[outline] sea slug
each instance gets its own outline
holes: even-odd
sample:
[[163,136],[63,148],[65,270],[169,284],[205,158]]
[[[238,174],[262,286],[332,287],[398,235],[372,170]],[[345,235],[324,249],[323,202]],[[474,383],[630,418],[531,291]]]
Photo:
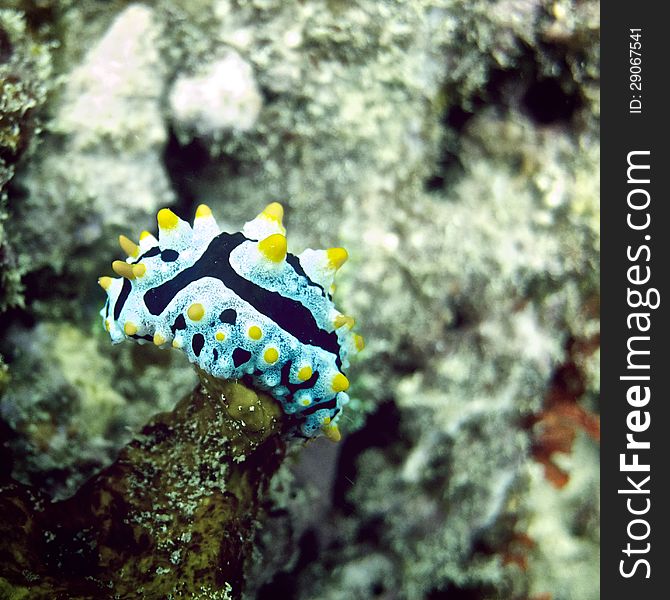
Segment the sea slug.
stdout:
[[244,225],[242,232],[222,233],[207,205],[198,206],[192,227],[167,208],[158,211],[158,239],[148,232],[141,232],[138,245],[123,235],[118,242],[129,258],[112,262],[112,268],[119,278],[101,277],[99,283],[109,296],[100,314],[114,344],[127,339],[180,349],[203,371],[222,380],[240,380],[269,393],[280,402],[296,434],[312,438],[322,432],[334,441],[341,438],[337,424],[343,406],[348,402],[349,382],[344,372],[349,365],[349,356],[363,349],[363,338],[352,331],[354,319],[337,311],[331,297],[333,277],[348,257],[345,249],[305,250],[297,256],[288,252],[281,204],[270,203],[256,218]]

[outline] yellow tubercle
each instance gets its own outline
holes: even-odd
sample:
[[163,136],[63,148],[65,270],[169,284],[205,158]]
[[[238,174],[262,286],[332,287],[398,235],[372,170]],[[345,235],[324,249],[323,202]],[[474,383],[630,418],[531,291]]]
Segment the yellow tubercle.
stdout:
[[127,237],[121,234],[118,239],[121,249],[130,257],[135,258],[139,256],[140,252],[140,247]]
[[133,272],[132,265],[120,260],[117,260],[112,262],[112,270],[120,276],[124,277],[128,279],[135,279],[135,275]]
[[270,364],[274,363],[278,360],[279,354],[276,348],[271,347],[266,350],[265,351],[263,356],[265,361]]
[[287,241],[284,235],[277,233],[269,236],[258,243],[258,248],[263,256],[272,262],[279,263],[285,259],[287,252]]
[[218,331],[217,333],[216,331],[215,338],[216,340],[221,342],[225,340],[225,333]]
[[108,290],[114,280],[110,277],[104,276],[98,279],[98,283],[104,290]]
[[248,334],[250,338],[254,340],[258,340],[261,339],[262,335],[262,330],[257,326],[251,326],[248,331]]
[[199,218],[210,217],[212,216],[212,212],[210,208],[206,205],[204,204],[200,204],[197,208],[195,214],[195,219]]
[[135,335],[138,331],[138,327],[133,323],[129,321],[127,321],[124,325],[124,333],[129,336]]
[[140,241],[142,241],[147,238],[152,236],[153,235],[149,232],[145,230],[143,231],[142,231],[139,237]]
[[168,230],[173,229],[177,227],[179,220],[176,214],[169,209],[163,208],[158,212],[157,217],[157,221],[159,229]]
[[348,255],[347,251],[343,248],[331,248],[326,250],[329,266],[331,269],[336,270],[340,268],[348,259]]
[[349,382],[345,375],[338,373],[333,378],[331,384],[332,390],[335,392],[346,391],[349,387]]
[[199,303],[194,303],[188,308],[187,313],[188,317],[193,321],[200,321],[205,313],[205,309],[203,305]]
[[267,219],[275,221],[281,225],[283,220],[284,212],[283,208],[281,204],[277,202],[274,202],[267,205],[261,214],[261,215]]
[[353,317],[345,315],[338,315],[334,320],[334,328],[338,329],[343,326],[347,326],[351,330],[355,325],[355,320]]
[[330,441],[335,442],[339,442],[341,439],[341,433],[338,428],[337,424],[332,424],[328,423],[323,425],[322,430],[324,434]]
[[311,366],[307,365],[301,368],[298,372],[297,376],[299,380],[304,381],[305,381],[309,380],[312,376],[313,372]]
[[354,343],[356,348],[359,352],[363,350],[365,347],[365,342],[364,337],[358,334],[354,334]]
[[133,275],[137,278],[144,276],[146,272],[146,266],[142,263],[137,263],[139,264],[132,265],[132,269]]
[[105,328],[107,332],[110,332],[111,328],[111,325],[109,319],[106,319],[105,322]]
[[156,332],[153,337],[153,342],[156,346],[160,346],[167,342],[166,341],[166,340],[160,333]]
[[311,404],[311,400],[308,398],[303,398],[305,399],[301,400],[301,404],[304,406],[308,406]]
[[176,349],[180,349],[182,346],[181,341],[176,338],[175,338],[172,343],[172,347]]

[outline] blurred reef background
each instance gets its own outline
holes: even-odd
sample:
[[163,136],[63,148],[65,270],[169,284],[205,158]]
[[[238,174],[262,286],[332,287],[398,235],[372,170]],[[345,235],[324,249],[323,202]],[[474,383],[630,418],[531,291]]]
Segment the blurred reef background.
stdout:
[[[190,221],[197,203],[208,203],[224,230],[234,231],[274,200],[284,204],[290,251],[344,245],[351,258],[338,277],[336,305],[355,318],[368,346],[349,370],[352,400],[341,420],[343,441],[292,445],[260,502],[244,592],[247,599],[596,600],[599,589],[599,2],[591,0],[303,0],[211,0],[132,2],[117,0],[1,0],[0,19],[0,475],[48,502],[70,499],[87,479],[109,466],[155,414],[169,412],[195,385],[197,376],[182,354],[134,344],[112,346],[97,314],[105,298],[96,277],[110,274],[118,237],[155,229],[155,214],[165,205]],[[236,597],[240,590],[188,590],[178,578],[182,535],[170,540],[173,561],[158,573],[174,591],[158,597]],[[32,598],[29,584],[40,576],[26,567],[21,579],[5,567],[12,558],[10,544],[0,555],[0,598]]]

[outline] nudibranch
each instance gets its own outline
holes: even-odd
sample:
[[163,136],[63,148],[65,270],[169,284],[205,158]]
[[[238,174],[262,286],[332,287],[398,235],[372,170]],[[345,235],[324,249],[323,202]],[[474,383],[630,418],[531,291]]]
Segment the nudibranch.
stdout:
[[305,250],[297,256],[288,252],[282,205],[275,202],[268,205],[256,218],[245,224],[241,232],[222,233],[207,205],[198,206],[192,227],[166,207],[157,213],[158,239],[146,231],[141,233],[138,244],[121,235],[118,243],[129,258],[112,262],[112,268],[119,278],[101,277],[99,283],[109,296],[100,314],[114,344],[130,339],[142,344],[169,345],[185,352],[189,360],[211,376],[222,379],[239,379],[276,397],[294,425],[294,432],[312,438],[322,432],[335,441],[341,438],[337,424],[343,406],[349,401],[349,382],[344,372],[352,355],[363,349],[363,338],[353,332],[354,318],[340,313],[332,303],[333,276],[348,258],[345,249]]

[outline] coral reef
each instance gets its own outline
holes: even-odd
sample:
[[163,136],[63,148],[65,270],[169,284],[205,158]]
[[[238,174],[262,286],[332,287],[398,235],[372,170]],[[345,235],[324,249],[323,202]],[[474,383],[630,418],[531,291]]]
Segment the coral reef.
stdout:
[[[139,4],[130,6],[118,15],[104,35],[84,54],[82,62],[70,69],[52,109],[54,116],[49,125],[49,136],[45,138],[43,151],[29,164],[21,183],[24,189],[22,201],[13,205],[14,218],[23,224],[17,233],[17,247],[31,249],[20,254],[19,261],[32,271],[43,269],[72,275],[67,258],[76,252],[88,252],[105,228],[136,222],[142,227],[150,224],[148,215],[173,198],[161,157],[167,138],[167,128],[162,115],[161,101],[166,77],[158,46],[161,30],[150,8]],[[46,210],[51,219],[40,218]]]
[[262,99],[253,75],[252,67],[237,53],[231,51],[217,62],[211,63],[198,75],[189,76],[182,74],[175,81],[169,95],[170,107],[175,125],[185,130],[191,129],[200,136],[213,136],[229,129],[248,130],[252,128],[258,116],[262,103]]
[[[591,600],[597,598],[598,529],[599,103],[599,2],[559,0],[315,1],[243,0],[158,1],[147,5],[124,2],[11,3],[40,41],[54,39],[53,76],[33,74],[23,78],[59,90],[45,102],[50,118],[33,153],[25,153],[8,187],[2,218],[9,243],[3,242],[3,281],[12,281],[7,304],[17,304],[19,280],[25,289],[25,307],[2,314],[0,349],[6,365],[0,380],[3,448],[13,450],[13,478],[51,498],[72,495],[85,477],[109,466],[154,412],[168,411],[193,382],[184,358],[147,347],[108,348],[99,335],[97,275],[106,271],[115,235],[149,226],[156,209],[167,204],[185,218],[203,201],[226,220],[223,229],[238,230],[251,212],[268,201],[282,201],[295,248],[322,247],[335,239],[349,250],[349,269],[337,283],[344,313],[356,315],[369,345],[350,371],[350,408],[339,423],[344,437],[339,447],[322,440],[291,450],[271,481],[247,566],[246,593],[249,598],[469,598]],[[177,88],[184,84],[213,94],[203,105],[178,103]],[[224,65],[239,77],[233,89],[219,79]],[[116,80],[106,94],[103,73]],[[98,406],[99,422],[87,418]]]
[[196,378],[188,364],[153,348],[139,349],[125,346],[111,349],[103,331],[97,337],[65,323],[43,322],[28,330],[15,325],[6,334],[2,349],[11,365],[10,378],[0,399],[0,416],[15,433],[6,442],[14,455],[22,459],[14,461],[12,476],[18,481],[38,487],[42,493],[56,499],[70,497],[85,480],[113,461],[118,451],[155,413],[171,410],[176,400],[193,388]]
[[0,311],[22,303],[21,286],[21,271],[17,269],[17,256],[3,224],[9,217],[6,206],[7,200],[6,187],[14,175],[16,165],[24,154],[30,150],[33,138],[40,132],[41,123],[38,113],[45,101],[50,88],[51,62],[50,45],[34,38],[28,30],[22,14],[15,11],[0,9]]
[[121,453],[115,462],[86,483],[73,497],[54,504],[30,487],[8,479],[5,471],[0,482],[0,506],[3,516],[0,529],[4,541],[0,554],[0,592],[5,597],[53,598],[128,597],[181,597],[240,598],[244,564],[251,551],[252,534],[258,513],[258,497],[284,455],[280,438],[281,412],[275,400],[232,382],[222,383],[202,375],[202,385],[176,405],[174,411],[157,415]]

